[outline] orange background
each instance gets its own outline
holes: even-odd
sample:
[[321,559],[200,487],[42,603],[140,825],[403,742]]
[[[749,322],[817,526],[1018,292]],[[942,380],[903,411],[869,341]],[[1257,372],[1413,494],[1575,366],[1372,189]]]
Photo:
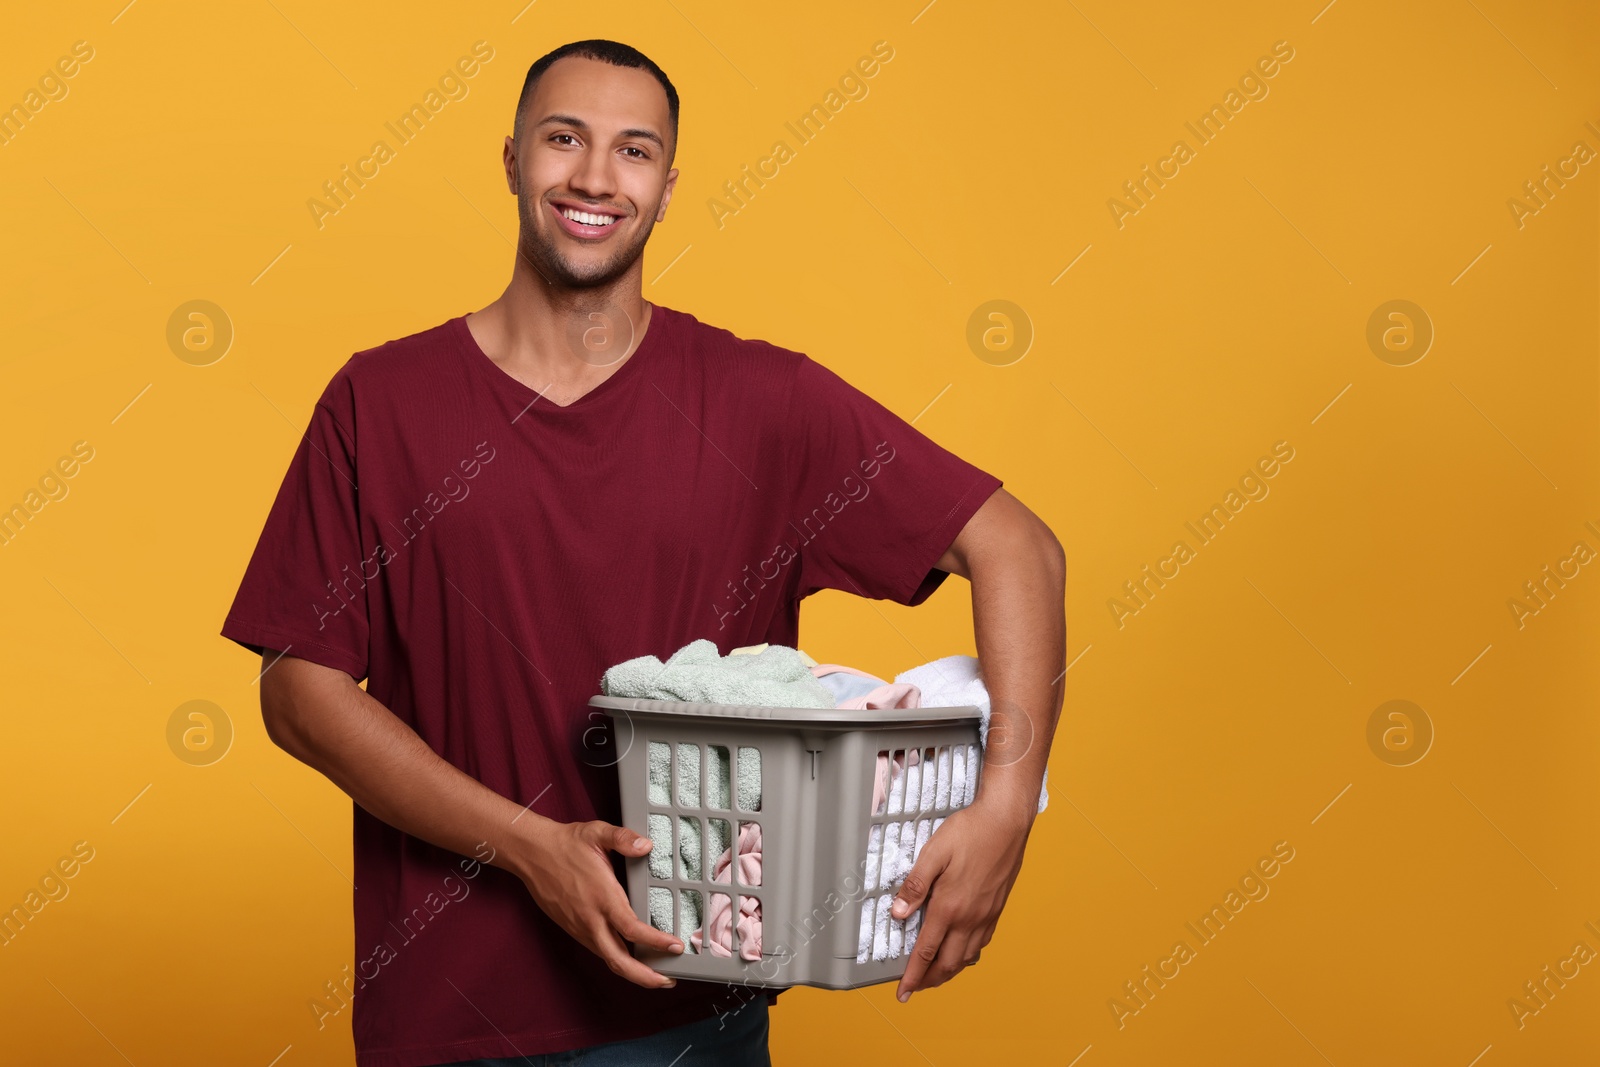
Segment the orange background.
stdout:
[[[1187,5],[814,4],[779,15],[692,0],[667,4],[389,5],[378,15],[292,0],[226,5],[113,0],[19,8],[0,37],[0,105],[19,102],[78,40],[94,53],[0,150],[6,237],[0,508],[19,503],[79,440],[94,453],[0,552],[0,627],[9,684],[0,905],[18,902],[81,840],[94,854],[0,955],[6,1062],[310,1065],[352,1062],[347,1012],[318,1032],[308,1002],[352,960],[348,799],[268,742],[258,717],[257,662],[216,633],[317,393],[348,354],[486,304],[505,284],[517,219],[498,161],[526,66],[554,45],[592,35],[626,40],[662,63],[684,97],[677,197],[646,253],[646,297],[814,356],[1004,482],[1056,529],[1069,554],[1067,706],[1051,761],[1051,799],[996,939],[976,968],[902,1006],[890,986],[786,994],[773,1015],[775,1060],[961,1063],[1569,1064],[1600,1057],[1600,969],[1591,962],[1519,1021],[1508,1002],[1600,928],[1594,649],[1600,581],[1572,548],[1597,549],[1597,161],[1520,218],[1508,203],[1583,144],[1600,152],[1599,14],[1582,3],[1240,4],[1221,14]],[[955,580],[920,610],[826,594],[806,603],[804,648],[884,673],[973,648],[966,584]],[[478,40],[495,54],[418,136],[319,228],[306,204]],[[1295,858],[1134,1015],[1110,1006],[1215,904],[1280,840]],[[894,56],[808,145],[785,130],[881,40]],[[1202,546],[1186,530],[1282,440],[1294,453],[1216,539]],[[178,359],[166,336],[174,309],[199,298],[220,306],[235,332],[230,348]],[[189,700],[213,702],[234,735],[221,760],[195,766],[167,727]],[[1186,130],[1282,40],[1294,52],[1210,144]],[[783,137],[794,158],[720,227],[708,202]],[[1109,603],[1182,538],[1194,556],[1120,626]],[[1119,226],[1108,202],[1184,138],[1194,155]],[[1017,312],[974,349],[968,319],[991,299],[1014,303],[1034,335],[1019,359]],[[1549,565],[1574,575],[1520,622],[1509,603]],[[1415,306],[1385,347],[1368,343],[1369,318],[1392,299]],[[1392,699],[1414,704],[1409,720],[1368,721]]]

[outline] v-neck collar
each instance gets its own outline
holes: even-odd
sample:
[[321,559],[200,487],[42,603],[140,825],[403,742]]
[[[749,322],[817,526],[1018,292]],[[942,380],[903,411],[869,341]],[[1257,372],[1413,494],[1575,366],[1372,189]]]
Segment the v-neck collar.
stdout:
[[506,371],[482,350],[466,322],[467,312],[452,320],[449,324],[463,357],[482,371],[498,390],[510,396],[516,402],[519,412],[558,416],[586,411],[600,404],[630,378],[638,375],[640,365],[652,358],[663,345],[668,321],[673,313],[668,308],[651,303],[649,322],[644,336],[619,368],[593,388],[567,405],[558,405]]

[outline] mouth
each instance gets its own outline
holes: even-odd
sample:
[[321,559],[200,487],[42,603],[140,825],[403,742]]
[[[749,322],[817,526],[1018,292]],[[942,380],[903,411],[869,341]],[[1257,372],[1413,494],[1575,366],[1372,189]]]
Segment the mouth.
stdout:
[[602,240],[617,228],[623,216],[609,209],[588,209],[566,204],[552,202],[548,206],[561,228],[571,236],[585,240]]

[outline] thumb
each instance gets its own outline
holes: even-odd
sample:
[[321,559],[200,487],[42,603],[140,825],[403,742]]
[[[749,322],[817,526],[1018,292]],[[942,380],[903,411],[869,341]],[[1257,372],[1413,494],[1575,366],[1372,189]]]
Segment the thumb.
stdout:
[[622,826],[601,824],[604,829],[602,835],[602,845],[615,851],[632,855],[641,855],[650,851],[653,847],[651,839]]
[[891,914],[895,919],[904,919],[924,904],[933,881],[945,864],[939,852],[931,847],[925,847],[922,854],[904,879],[892,903]]

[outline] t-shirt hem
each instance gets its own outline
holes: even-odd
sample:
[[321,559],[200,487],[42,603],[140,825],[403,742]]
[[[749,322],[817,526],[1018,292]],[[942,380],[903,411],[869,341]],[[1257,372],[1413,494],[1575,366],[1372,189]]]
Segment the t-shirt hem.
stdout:
[[221,635],[258,654],[269,647],[349,674],[358,681],[366,676],[367,668],[362,659],[345,651],[293,632],[229,616],[220,631]]

